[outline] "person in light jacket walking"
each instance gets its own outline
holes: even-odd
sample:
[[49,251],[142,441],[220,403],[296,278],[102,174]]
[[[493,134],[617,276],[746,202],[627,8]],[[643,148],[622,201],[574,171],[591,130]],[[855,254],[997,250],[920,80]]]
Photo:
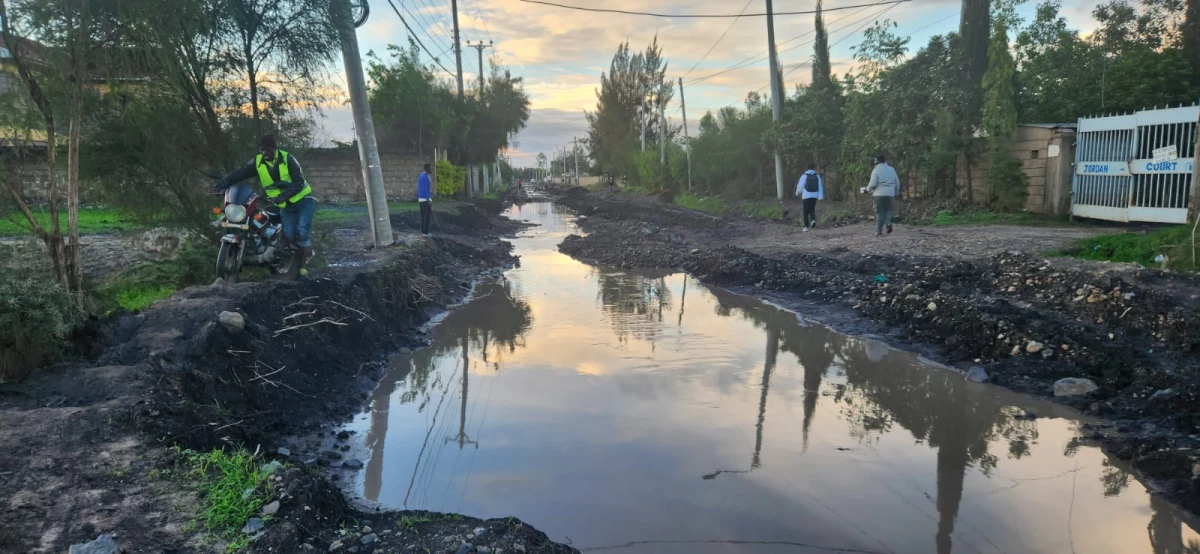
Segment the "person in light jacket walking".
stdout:
[[804,225],[803,231],[806,232],[817,224],[815,209],[818,200],[823,200],[823,180],[815,170],[815,165],[810,164],[807,170],[799,179],[796,190],[796,195],[802,197],[803,209],[802,213]]
[[875,166],[872,172],[868,186],[860,190],[864,193],[869,192],[873,194],[876,214],[876,236],[882,236],[885,232],[892,233],[892,219],[894,207],[894,198],[898,193],[900,184],[896,170],[886,162],[886,158],[883,154],[875,156]]

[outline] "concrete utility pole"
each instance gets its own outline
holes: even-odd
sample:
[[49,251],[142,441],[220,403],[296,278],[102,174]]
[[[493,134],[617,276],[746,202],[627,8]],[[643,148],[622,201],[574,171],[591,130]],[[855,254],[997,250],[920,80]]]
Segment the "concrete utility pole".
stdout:
[[687,164],[688,178],[688,190],[692,190],[692,174],[690,154],[690,140],[688,130],[686,111],[686,105],[684,91],[684,87],[682,77],[679,77],[679,84],[680,96],[683,121],[683,127],[685,135],[685,151]]
[[451,0],[452,8],[454,48],[456,58],[457,80],[458,94],[461,98],[464,94],[464,90],[460,36],[460,31],[457,7],[457,0]]
[[[776,49],[773,16],[772,0],[766,0],[766,6],[770,64],[770,69],[773,121],[778,122],[781,118],[783,89],[779,67],[778,55]],[[777,196],[780,200],[784,199],[785,192],[782,160],[780,154],[775,152],[775,165]]]
[[665,102],[660,100],[660,146],[660,163],[666,165],[665,148],[667,137],[667,131],[665,119]]
[[356,134],[374,244],[377,249],[392,245],[394,241],[392,233],[386,195],[383,182],[380,159],[355,29],[353,25],[349,0],[336,0],[332,5],[334,21],[339,33]]
[[640,113],[641,127],[641,152],[645,152],[646,147],[645,142],[646,129],[645,112],[645,97],[643,97],[641,107]]

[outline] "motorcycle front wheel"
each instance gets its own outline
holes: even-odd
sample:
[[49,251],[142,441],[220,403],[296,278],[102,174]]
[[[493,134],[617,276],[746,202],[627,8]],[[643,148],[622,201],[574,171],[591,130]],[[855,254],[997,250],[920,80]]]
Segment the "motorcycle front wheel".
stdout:
[[237,244],[228,242],[223,242],[218,253],[216,267],[217,273],[217,277],[223,279],[230,284],[234,284],[237,282],[241,267],[241,246]]

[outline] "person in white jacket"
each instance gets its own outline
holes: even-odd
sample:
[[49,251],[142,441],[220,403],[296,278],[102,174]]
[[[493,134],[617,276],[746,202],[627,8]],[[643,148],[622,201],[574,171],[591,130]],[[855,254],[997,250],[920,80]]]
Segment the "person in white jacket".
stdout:
[[815,208],[818,200],[823,200],[823,179],[815,172],[815,165],[810,164],[807,171],[800,177],[796,190],[796,195],[802,198],[803,208],[802,214],[804,225],[803,231],[806,232],[811,228],[816,226]]
[[898,175],[895,169],[887,163],[884,155],[877,155],[874,160],[876,164],[872,172],[868,186],[863,188],[861,192],[865,193],[869,192],[873,194],[876,214],[876,236],[881,236],[885,233],[892,233],[892,220],[894,208],[894,197],[898,194],[900,185]]

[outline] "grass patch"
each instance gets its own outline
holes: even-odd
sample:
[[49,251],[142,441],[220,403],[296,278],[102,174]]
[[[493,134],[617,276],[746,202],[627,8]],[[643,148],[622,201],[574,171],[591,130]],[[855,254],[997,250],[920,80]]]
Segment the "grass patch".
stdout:
[[[1069,256],[1090,260],[1137,263],[1147,267],[1163,267],[1178,271],[1194,271],[1198,268],[1192,263],[1192,228],[1186,224],[1161,229],[1151,232],[1131,232],[1098,236],[1080,240],[1064,253]],[[1161,255],[1166,263],[1161,263],[1155,260]]]
[[432,518],[426,515],[403,515],[397,522],[397,527],[402,530],[407,531],[412,529],[420,524],[432,522]]
[[[353,222],[364,222],[368,221],[367,212],[367,203],[354,203],[330,205],[318,208],[314,216],[314,225],[335,225]],[[389,213],[416,211],[420,208],[418,202],[388,202]]]
[[[78,213],[80,234],[98,234],[145,228],[145,224],[128,215],[124,215],[115,210],[104,208],[81,208]],[[17,236],[29,234],[26,218],[20,211],[13,211],[0,218],[0,236]],[[34,210],[35,217],[43,227],[50,227],[50,215],[47,209]],[[60,213],[60,223],[65,234],[67,226],[67,213],[64,208]]]
[[724,199],[718,196],[713,196],[701,197],[690,194],[680,194],[676,196],[674,201],[676,205],[686,208],[713,214],[723,214],[726,210],[726,203]]
[[115,300],[119,307],[132,312],[140,311],[154,302],[168,297],[177,290],[172,286],[159,286],[138,284],[124,288],[115,295]]
[[783,207],[778,200],[756,200],[754,201],[748,201],[742,205],[741,212],[746,216],[755,218],[772,219],[783,219]]
[[96,288],[94,295],[98,311],[105,313],[121,308],[130,311],[140,311],[154,302],[170,296],[177,290],[189,286],[210,283],[215,278],[214,267],[217,247],[213,244],[201,241],[186,242],[171,259],[142,262],[119,274]]
[[244,548],[248,539],[240,532],[247,520],[257,514],[268,496],[270,486],[268,477],[282,466],[277,463],[261,465],[261,459],[243,448],[230,451],[216,450],[204,454],[184,449],[177,451],[186,470],[185,477],[196,486],[201,498],[201,505],[196,516],[196,524],[208,532],[230,542],[228,551],[235,552]]

